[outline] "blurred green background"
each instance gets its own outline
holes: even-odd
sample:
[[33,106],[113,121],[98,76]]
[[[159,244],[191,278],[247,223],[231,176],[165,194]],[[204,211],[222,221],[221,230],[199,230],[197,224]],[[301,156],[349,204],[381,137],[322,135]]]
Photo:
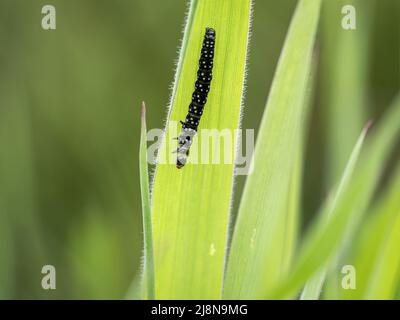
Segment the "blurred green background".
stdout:
[[[146,100],[148,128],[163,128],[177,54],[187,5],[186,1],[138,0],[55,0],[49,1],[27,0],[0,0],[0,298],[123,298],[131,282],[140,270],[142,251],[141,211],[138,169],[139,125],[140,101]],[[312,118],[310,123],[303,200],[305,225],[327,195],[363,125],[370,118],[378,119],[398,90],[400,82],[400,2],[396,0],[325,0],[315,58],[319,65]],[[258,0],[254,7],[246,96],[242,127],[257,130],[282,45],[296,2],[292,0]],[[357,31],[344,31],[341,27],[341,5],[353,2],[357,9]],[[46,31],[41,28],[41,8],[47,4],[55,5],[57,12],[57,30]],[[41,267],[46,264],[55,265],[57,273],[57,289],[45,291],[41,286]],[[238,177],[233,212],[238,205],[245,177]]]

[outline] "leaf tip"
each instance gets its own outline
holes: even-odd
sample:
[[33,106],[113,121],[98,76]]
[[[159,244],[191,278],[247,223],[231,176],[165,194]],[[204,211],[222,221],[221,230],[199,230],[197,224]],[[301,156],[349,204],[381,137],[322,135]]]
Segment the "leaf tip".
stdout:
[[141,116],[140,114],[141,120],[141,124],[142,130],[146,130],[146,106],[144,101],[142,101],[141,110]]
[[363,135],[366,136],[369,131],[373,126],[374,124],[374,120],[372,119],[370,119],[366,124],[363,129]]
[[146,106],[144,101],[142,101],[141,108],[141,118],[142,124],[145,120],[146,110]]

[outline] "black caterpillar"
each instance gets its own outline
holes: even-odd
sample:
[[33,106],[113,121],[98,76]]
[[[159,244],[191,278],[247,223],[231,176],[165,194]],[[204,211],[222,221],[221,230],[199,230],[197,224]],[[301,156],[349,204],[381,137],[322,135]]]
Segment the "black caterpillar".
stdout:
[[189,150],[196,132],[206,103],[212,77],[212,73],[214,53],[215,41],[216,33],[214,29],[210,28],[206,28],[206,30],[201,51],[201,56],[199,62],[199,68],[197,72],[197,79],[195,83],[195,89],[192,95],[192,100],[189,106],[189,110],[184,122],[181,120],[182,128],[181,133],[177,139],[178,140],[177,157],[176,167],[179,169],[185,165],[189,154]]

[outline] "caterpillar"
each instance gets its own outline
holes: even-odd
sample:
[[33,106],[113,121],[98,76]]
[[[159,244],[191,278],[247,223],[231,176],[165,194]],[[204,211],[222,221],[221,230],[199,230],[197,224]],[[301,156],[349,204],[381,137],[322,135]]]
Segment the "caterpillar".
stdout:
[[188,112],[184,122],[180,121],[182,128],[181,132],[177,139],[178,141],[178,147],[176,151],[177,155],[176,167],[180,169],[186,164],[189,151],[198,128],[205,104],[206,104],[212,78],[212,73],[214,53],[215,41],[216,33],[214,29],[207,27],[205,33],[201,51],[201,55],[199,61],[199,68],[197,72],[197,79],[195,83],[195,90],[194,90]]

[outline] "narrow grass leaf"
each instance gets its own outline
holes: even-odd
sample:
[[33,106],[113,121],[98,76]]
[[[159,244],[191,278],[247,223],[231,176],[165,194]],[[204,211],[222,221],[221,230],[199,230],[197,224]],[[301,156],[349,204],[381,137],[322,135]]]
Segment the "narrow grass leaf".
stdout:
[[[243,95],[251,8],[251,0],[199,0],[192,3],[186,25],[184,39],[174,85],[165,134],[158,151],[158,161],[152,191],[152,216],[155,256],[156,299],[219,299],[221,294],[234,175],[235,142],[236,134],[235,130],[239,128],[241,105]],[[188,110],[196,79],[201,47],[206,26],[216,30],[213,76],[211,87],[197,133],[190,151],[189,162],[181,169],[176,168],[176,156],[173,152],[177,146],[177,141],[172,139],[179,135],[180,129],[179,120],[184,120]],[[218,130],[219,137],[203,137],[200,132],[205,129]],[[211,140],[212,146],[199,151],[201,145]]]
[[399,248],[400,240],[400,199],[399,195],[400,185],[400,174],[398,174],[387,200],[385,202],[386,206],[380,214],[386,214],[390,216],[389,222],[385,231],[385,237],[373,265],[373,270],[370,275],[368,282],[368,288],[363,298],[366,299],[395,299],[395,297],[397,286],[400,282],[400,252]]
[[144,236],[144,283],[145,287],[144,289],[147,299],[155,300],[154,264],[153,248],[151,216],[150,201],[149,176],[148,172],[147,149],[147,136],[146,121],[145,117],[146,111],[145,103],[143,101],[141,113],[141,133],[139,157],[140,184],[142,204],[142,213]]
[[[367,84],[369,61],[369,44],[371,37],[370,33],[371,29],[370,25],[372,20],[370,7],[374,4],[368,0],[335,0],[335,1],[323,1],[321,22],[323,32],[321,37],[322,47],[321,53],[322,71],[322,89],[324,100],[323,116],[326,124],[327,152],[327,178],[328,188],[334,186],[339,180],[344,170],[352,149],[363,126],[367,120],[368,100]],[[356,8],[357,17],[363,17],[356,20],[356,30],[346,30],[341,27],[342,20],[337,18],[339,14],[350,5]]]
[[[354,172],[355,167],[359,157],[361,149],[363,145],[370,124],[369,123],[365,129],[362,132],[353,150],[344,172],[341,179],[339,186],[336,192],[335,198],[333,201],[329,201],[326,211],[322,213],[328,217],[332,214],[332,212],[336,205],[336,201],[341,197],[346,185],[350,183]],[[302,292],[301,297],[302,300],[314,300],[319,298],[321,291],[325,278],[326,272],[326,268],[324,267],[312,278],[307,282]]]
[[302,124],[305,120],[306,100],[313,50],[319,15],[320,1],[307,1],[301,0],[298,4],[287,35],[259,132],[254,157],[254,173],[248,177],[239,210],[237,222],[234,232],[227,268],[224,289],[224,299],[253,299],[262,298],[267,290],[272,288],[287,272],[294,244],[297,216],[296,192],[298,191],[296,179],[301,162],[294,159],[302,156],[298,151],[298,147],[302,133]]
[[394,177],[387,191],[384,192],[368,219],[363,225],[361,231],[355,241],[351,251],[347,256],[346,260],[349,264],[353,265],[356,271],[356,287],[352,290],[339,290],[339,298],[344,299],[395,299],[396,287],[399,282],[400,272],[400,253],[398,249],[400,230],[400,198],[397,193],[400,188],[400,168],[398,168],[397,173]]
[[[322,113],[326,139],[325,149],[326,153],[325,159],[326,169],[324,173],[325,189],[331,190],[337,183],[341,176],[361,128],[367,120],[369,107],[368,76],[370,65],[370,44],[373,16],[373,1],[367,0],[337,0],[333,1],[324,1],[322,12],[321,61],[323,61],[321,75],[321,92],[323,111]],[[348,10],[349,6],[356,8],[356,15],[362,19],[356,19],[357,30],[344,30],[340,25],[344,20],[339,20],[337,15],[333,15],[332,12],[341,13],[343,9]],[[325,295],[332,299],[336,298],[336,283],[339,281],[337,271],[328,277],[326,285]],[[335,268],[333,261],[329,269]]]
[[296,291],[337,253],[340,245],[349,241],[366,210],[368,204],[378,183],[389,154],[399,136],[400,126],[400,97],[397,97],[383,119],[371,135],[371,139],[363,151],[351,182],[344,187],[340,197],[335,202],[335,206],[327,224],[322,214],[311,228],[304,241],[299,256],[288,280],[282,283],[270,297],[277,298],[289,297]]

